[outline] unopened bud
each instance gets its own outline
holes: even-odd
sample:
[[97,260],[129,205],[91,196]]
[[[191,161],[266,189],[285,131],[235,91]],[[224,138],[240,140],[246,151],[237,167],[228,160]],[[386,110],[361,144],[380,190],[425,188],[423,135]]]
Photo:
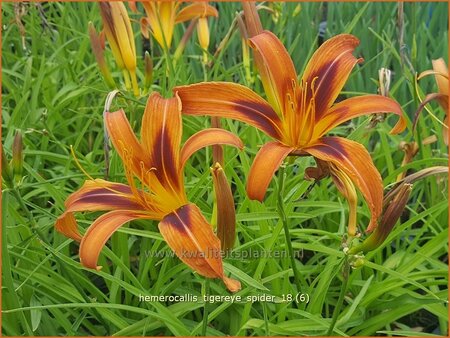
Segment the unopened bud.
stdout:
[[145,75],[144,85],[146,89],[149,89],[152,84],[153,80],[153,62],[151,57],[149,53],[146,50],[144,59],[145,65],[144,71]]
[[178,60],[181,56],[186,46],[188,41],[193,33],[195,27],[196,27],[198,19],[193,19],[190,23],[188,27],[182,37],[175,51],[174,56],[174,60]]
[[269,2],[268,7],[270,8],[272,19],[275,24],[277,24],[280,18],[282,9],[282,4],[278,2]]
[[[224,155],[223,146],[218,144],[212,146],[212,153],[213,163],[217,163],[221,165],[221,166],[224,165]],[[211,117],[211,127],[214,128],[221,128],[221,121],[219,117]]]
[[197,30],[199,43],[201,47],[204,51],[207,51],[209,45],[210,39],[208,21],[206,17],[201,17],[198,19],[198,23]]
[[403,183],[398,189],[396,194],[385,208],[382,218],[378,226],[368,238],[360,245],[354,247],[349,250],[349,254],[354,254],[360,252],[367,252],[375,249],[381,245],[386,239],[403,212],[405,208],[412,189],[412,184]]
[[233,248],[235,240],[235,235],[236,221],[234,201],[231,188],[228,182],[224,170],[217,162],[211,169],[211,171],[213,178],[215,197],[216,211],[216,219],[211,222],[217,224],[217,235],[221,242],[221,249],[226,252]]
[[[115,2],[99,2],[100,10],[104,26],[104,30],[117,64],[122,70],[124,75],[126,88],[129,89],[132,85],[135,96],[139,96],[139,89],[137,84],[136,71],[136,51],[133,33],[130,20],[124,4],[119,1]],[[125,72],[125,68],[129,73],[129,75]],[[130,75],[131,77],[131,85],[130,82]]]
[[115,82],[111,74],[104,57],[104,42],[101,37],[96,31],[94,25],[89,21],[88,27],[91,44],[92,50],[96,59],[97,63],[105,81],[110,88],[116,88]]
[[13,141],[12,150],[12,166],[13,174],[15,182],[19,182],[22,180],[23,166],[23,143],[21,131],[17,130],[16,134]]
[[365,259],[364,255],[356,254],[358,255],[351,255],[349,258],[349,265],[354,269],[358,269],[365,265]]
[[243,1],[242,4],[245,18],[246,26],[247,30],[249,34],[249,37],[253,37],[263,32],[263,30],[259,15],[254,1]]
[[392,74],[391,70],[390,70],[386,68],[381,68],[379,71],[379,91],[380,95],[388,97],[389,95],[391,80],[391,74]]
[[251,74],[250,50],[250,48],[248,42],[248,34],[246,26],[240,15],[237,15],[236,19],[238,24],[239,29],[241,34],[242,56],[246,79],[249,84],[253,83],[253,78]]
[[297,4],[292,14],[292,17],[295,17],[300,14],[301,10],[302,9],[300,4]]
[[13,180],[12,169],[8,161],[2,145],[1,162],[1,166],[2,176],[3,180],[8,187],[13,187]]

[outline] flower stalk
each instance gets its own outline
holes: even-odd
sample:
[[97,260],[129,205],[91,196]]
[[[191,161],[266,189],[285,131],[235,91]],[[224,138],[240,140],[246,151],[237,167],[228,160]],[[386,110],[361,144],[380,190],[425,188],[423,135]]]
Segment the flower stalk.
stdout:
[[291,237],[289,232],[288,219],[285,208],[284,197],[284,190],[285,178],[286,176],[285,171],[286,165],[282,164],[278,172],[278,181],[277,204],[277,211],[284,228],[285,239],[292,270],[293,270],[294,280],[297,287],[297,292],[300,292],[302,290],[301,285],[301,277],[297,269],[296,264],[292,243]]
[[347,289],[348,285],[350,271],[350,265],[349,265],[347,256],[348,255],[344,256],[343,267],[342,269],[343,279],[338,300],[337,301],[336,305],[333,311],[333,316],[328,330],[326,334],[326,336],[332,336],[337,320],[341,312],[341,310]]

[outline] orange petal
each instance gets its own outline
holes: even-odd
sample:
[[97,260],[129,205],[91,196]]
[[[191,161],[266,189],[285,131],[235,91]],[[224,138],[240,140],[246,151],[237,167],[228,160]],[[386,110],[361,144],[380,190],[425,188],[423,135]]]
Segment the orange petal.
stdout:
[[[320,119],[321,117],[334,102],[348,78],[355,64],[360,61],[351,54],[359,43],[357,38],[348,34],[342,34],[329,39],[320,46],[313,55],[307,65],[302,78],[303,83],[309,85],[315,81],[314,90],[318,92],[315,97],[316,120]],[[306,101],[309,102],[309,96]],[[311,95],[310,91],[308,94]]]
[[[167,44],[167,47],[170,48],[174,30],[176,14],[176,10],[179,5],[176,1],[158,1],[159,11],[159,16],[158,20],[162,28],[162,31]],[[165,47],[162,45],[163,49]]]
[[129,7],[133,13],[138,13],[137,7],[136,5],[136,1],[127,1]]
[[226,82],[205,82],[186,86],[182,86],[174,88],[174,92],[178,94],[182,102],[182,113],[190,115],[208,115],[235,119],[254,126],[258,128],[274,138],[281,138],[282,133],[281,120],[269,104],[257,94],[246,87],[237,84]]
[[[440,59],[432,60],[433,70],[436,72],[435,77],[438,86],[439,92],[439,93],[448,95],[449,91],[449,71],[447,66],[443,58],[438,58]],[[448,110],[448,106],[447,104],[447,108]]]
[[225,173],[220,164],[216,163],[211,169],[213,179],[215,198],[217,209],[215,224],[217,225],[217,235],[221,243],[222,250],[227,251],[232,249],[234,245],[236,232],[236,220],[234,200],[230,185],[227,180]]
[[152,167],[156,169],[156,175],[163,186],[170,187],[174,191],[180,191],[182,188],[182,178],[179,172],[180,165],[179,156],[182,132],[181,109],[179,98],[164,99],[159,93],[154,93],[149,96],[142,120],[142,129],[141,134],[143,149],[150,156]]
[[65,202],[66,210],[68,212],[85,211],[92,211],[115,210],[123,209],[130,210],[141,210],[142,206],[133,194],[129,186],[122,184],[105,181],[100,179],[85,181],[84,185],[77,191],[70,195]]
[[352,237],[356,235],[357,225],[356,223],[357,219],[357,194],[354,185],[348,176],[342,171],[338,169],[334,166],[330,164],[330,173],[335,184],[338,189],[344,196],[346,198],[349,205],[348,228],[348,234]]
[[185,166],[186,162],[195,152],[204,147],[218,144],[234,146],[242,150],[244,146],[240,138],[228,131],[218,128],[210,128],[198,132],[190,137],[185,143],[181,151],[181,169]]
[[400,117],[400,119],[391,131],[391,134],[396,134],[402,132],[406,127],[406,120],[404,116],[400,105],[395,100],[379,95],[366,95],[349,98],[336,104],[324,114],[320,120],[316,120],[316,124],[314,132],[316,139],[335,127],[351,119],[364,115],[376,113],[388,113],[392,112]]
[[223,279],[229,290],[236,293],[240,288],[240,283],[229,279],[224,276],[221,253],[220,241],[214,234],[211,226],[204,217],[196,205],[192,204],[188,204],[179,208],[166,216],[159,224],[159,229],[162,235],[168,244],[178,257],[186,264],[201,275],[210,278],[219,278]]
[[148,32],[150,25],[147,17],[142,17],[139,22],[140,22],[140,27],[141,33],[145,39],[149,39],[150,38],[149,34],[149,30]]
[[293,101],[296,97],[295,92],[295,88],[297,85],[297,74],[291,58],[286,49],[279,39],[273,33],[265,31],[249,39],[251,47],[255,50],[255,61],[269,102],[278,114],[283,116],[289,113],[293,114],[294,112],[290,107]]
[[438,101],[439,103],[445,111],[448,116],[449,106],[448,100],[449,92],[449,73],[448,68],[443,58],[440,58],[436,60],[432,60],[433,70],[436,72],[435,77],[438,87],[439,94],[443,94],[443,97],[439,98]]
[[73,213],[69,212],[64,212],[57,220],[55,224],[55,229],[67,237],[71,238],[77,241],[81,241],[82,237],[79,232],[78,229],[75,217],[74,217]]
[[108,2],[99,2],[100,12],[102,18],[103,26],[103,30],[105,34],[108,41],[117,64],[120,69],[123,69],[125,66],[122,56],[120,48],[119,43],[115,34],[114,26],[114,22],[112,12],[112,5]]
[[122,56],[122,59],[126,67],[130,71],[136,70],[136,51],[134,39],[134,35],[132,30],[131,23],[125,6],[122,2],[118,1],[116,2],[110,2],[111,13],[113,20],[114,27],[113,27],[115,36]]
[[117,229],[127,222],[140,218],[150,218],[148,215],[134,211],[124,210],[115,210],[105,214],[96,219],[86,232],[81,241],[79,252],[81,264],[86,267],[99,270],[101,267],[97,266],[98,257],[102,249],[106,242]]
[[382,211],[383,195],[383,190],[382,179],[371,158],[367,150],[359,143],[339,137],[325,137],[320,139],[317,143],[311,146],[303,148],[303,150],[320,159],[332,163],[339,169],[348,175],[362,193],[371,211],[371,221],[366,231],[370,232],[378,225],[377,221]]
[[219,14],[216,8],[212,6],[205,3],[200,2],[196,2],[192,4],[185,7],[179,11],[174,22],[178,23],[183,22],[194,19],[199,17],[204,18],[210,16],[218,17]]
[[123,110],[110,113],[110,112],[105,113],[105,122],[109,136],[116,150],[127,168],[130,168],[138,177],[142,178],[143,167],[146,171],[151,169],[151,163],[150,158],[141,145],[135,135]]
[[283,161],[295,148],[288,147],[276,141],[267,143],[260,149],[255,158],[249,172],[247,184],[247,193],[249,198],[253,200],[258,200],[262,202],[269,184],[275,172],[280,166]]

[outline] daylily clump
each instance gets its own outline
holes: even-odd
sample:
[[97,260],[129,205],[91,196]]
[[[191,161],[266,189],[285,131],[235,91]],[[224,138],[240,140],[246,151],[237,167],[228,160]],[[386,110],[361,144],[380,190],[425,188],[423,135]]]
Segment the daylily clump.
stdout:
[[248,88],[238,84],[226,82],[211,82],[176,87],[173,91],[179,95],[183,103],[183,113],[190,115],[208,115],[235,119],[252,125],[276,140],[262,146],[255,159],[249,173],[247,184],[247,193],[250,198],[262,201],[273,175],[288,155],[312,155],[325,167],[320,170],[332,176],[339,189],[350,201],[351,208],[350,215],[349,234],[354,235],[356,231],[356,203],[351,202],[351,198],[356,198],[353,185],[357,186],[367,201],[371,212],[371,221],[366,231],[372,231],[377,225],[377,220],[381,213],[383,196],[382,179],[367,150],[359,143],[340,137],[325,135],[335,127],[353,118],[367,114],[393,112],[401,117],[391,133],[398,133],[404,130],[406,125],[401,108],[397,102],[389,98],[378,95],[367,95],[349,98],[337,103],[335,101],[355,65],[362,61],[351,54],[359,43],[357,38],[348,34],[337,35],[324,43],[313,55],[299,81],[292,61],[287,51],[279,39],[270,31],[260,31],[249,24],[249,42],[255,53],[255,59],[263,84],[267,100]]
[[[68,197],[65,204],[66,210],[58,219],[55,225],[57,230],[69,237],[81,242],[79,251],[81,264],[89,268],[97,268],[97,261],[102,248],[111,235],[125,223],[137,219],[159,220],[159,229],[166,242],[181,260],[203,276],[211,278],[221,278],[229,290],[236,291],[240,289],[240,283],[224,275],[221,256],[221,245],[219,240],[197,206],[189,202],[185,193],[183,169],[190,156],[200,148],[215,144],[227,144],[240,148],[244,147],[239,138],[225,130],[211,128],[200,131],[187,140],[184,146],[180,149],[182,132],[181,103],[178,97],[167,99],[162,98],[158,93],[153,93],[148,99],[142,120],[141,141],[137,139],[127,119],[123,110],[105,113],[105,123],[111,140],[123,163],[128,184],[124,184],[97,179],[92,179],[85,182],[83,187]],[[101,216],[91,225],[83,236],[79,232],[73,213],[82,211],[110,211]]]

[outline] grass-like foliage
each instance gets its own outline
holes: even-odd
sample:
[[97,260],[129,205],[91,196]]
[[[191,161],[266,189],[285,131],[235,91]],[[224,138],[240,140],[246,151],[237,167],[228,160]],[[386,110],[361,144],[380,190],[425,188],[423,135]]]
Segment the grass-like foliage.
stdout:
[[[97,336],[246,335],[253,336],[276,335],[288,336],[307,335],[448,335],[448,184],[447,175],[432,175],[415,182],[402,216],[381,246],[350,263],[342,244],[347,236],[348,204],[329,177],[315,183],[304,179],[305,169],[314,165],[312,157],[299,157],[285,165],[285,180],[272,179],[263,204],[249,199],[246,192],[247,175],[258,149],[270,138],[250,125],[223,118],[222,127],[240,136],[245,146],[243,151],[224,146],[224,170],[232,186],[236,210],[236,240],[233,251],[224,260],[225,274],[242,282],[241,290],[232,295],[219,279],[207,279],[194,272],[174,255],[158,230],[157,222],[141,220],[123,225],[106,244],[99,258],[99,272],[80,265],[78,254],[79,244],[55,231],[55,220],[65,211],[64,200],[88,179],[79,166],[93,178],[103,178],[109,166],[109,181],[126,182],[122,162],[113,148],[105,160],[103,110],[108,91],[92,52],[88,32],[88,21],[99,30],[102,25],[98,4],[85,2],[2,3],[2,142],[7,166],[11,157],[16,130],[22,131],[24,165],[21,176],[2,186],[2,334],[9,336]],[[300,75],[321,41],[318,25],[326,21],[324,40],[341,33],[353,34],[361,41],[354,54],[365,59],[353,71],[337,101],[357,95],[378,93],[378,70],[383,67],[392,71],[389,95],[401,105],[407,120],[407,129],[399,135],[388,134],[399,117],[391,115],[355,118],[331,132],[361,143],[368,150],[388,192],[402,172],[408,175],[432,166],[448,166],[448,150],[442,135],[445,112],[437,103],[429,103],[412,130],[413,115],[426,94],[438,91],[432,75],[416,81],[416,75],[432,67],[432,59],[444,58],[448,65],[448,3],[317,3],[265,3],[259,13],[264,28],[273,32],[286,47]],[[220,17],[209,19],[210,55],[204,55],[194,32],[178,61],[171,57],[189,23],[176,25],[171,49],[164,51],[150,35],[150,45],[139,32],[139,15],[129,11],[136,39],[138,79],[144,79],[144,53],[147,49],[154,63],[151,90],[170,98],[173,87],[205,81],[227,81],[244,84],[263,96],[263,89],[253,64],[247,70],[243,63],[241,37],[234,18],[243,7],[238,2],[215,2]],[[212,149],[208,147],[196,153],[186,165],[184,178],[189,201],[197,204],[208,221],[213,215]],[[108,45],[104,55],[122,94],[113,100],[111,112],[123,107],[137,134],[148,94],[137,97],[126,91]],[[210,126],[210,117],[183,116],[183,142],[196,132]],[[371,215],[368,207],[359,194],[357,222],[362,240]],[[401,142],[417,142],[418,153],[404,166]],[[78,224],[82,233],[100,214],[77,213]],[[282,204],[291,241],[287,246],[280,210]],[[230,297],[204,303],[203,295]],[[216,49],[226,36],[226,41],[216,54]],[[436,136],[435,142],[422,142]],[[190,299],[169,298],[179,295]],[[288,256],[293,249],[294,261]],[[202,62],[207,56],[209,65]]]

